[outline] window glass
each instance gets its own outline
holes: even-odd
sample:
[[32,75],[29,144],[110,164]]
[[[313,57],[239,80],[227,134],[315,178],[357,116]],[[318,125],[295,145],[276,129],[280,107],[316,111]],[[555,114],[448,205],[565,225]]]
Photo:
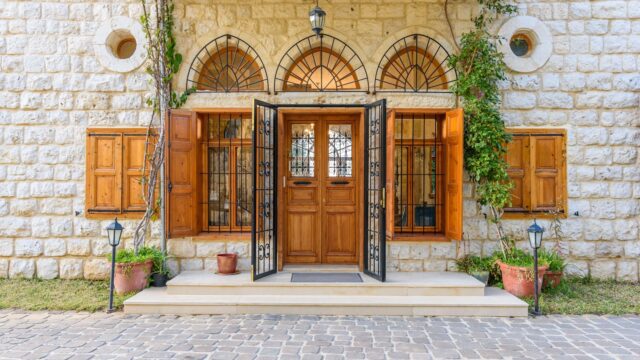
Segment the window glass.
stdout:
[[329,124],[328,129],[328,151],[329,177],[352,177],[352,128],[350,124]]
[[395,215],[395,226],[404,227],[408,226],[408,151],[408,147],[404,146],[396,146],[395,151],[395,158],[394,162],[395,170],[395,202],[394,200],[395,207],[394,211]]
[[292,177],[314,177],[315,173],[315,134],[314,123],[309,124],[291,124],[291,140],[289,156],[289,170]]
[[208,149],[209,181],[208,203],[209,207],[209,226],[229,226],[230,192],[230,175],[229,148],[225,147],[212,147]]
[[236,226],[250,226],[251,222],[252,202],[253,198],[252,189],[252,150],[250,146],[236,147]]
[[249,139],[252,137],[251,128],[251,117],[247,114],[212,114],[208,119],[209,139],[213,140],[226,139]]

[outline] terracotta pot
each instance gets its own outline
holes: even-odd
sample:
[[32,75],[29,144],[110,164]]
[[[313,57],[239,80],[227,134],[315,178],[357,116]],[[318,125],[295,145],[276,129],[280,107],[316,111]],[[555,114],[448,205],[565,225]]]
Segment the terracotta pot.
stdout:
[[[520,297],[533,297],[534,292],[533,271],[531,268],[514,266],[509,265],[499,261],[498,263],[500,267],[502,275],[502,280],[505,290],[514,295]],[[547,265],[538,267],[538,294],[540,294],[542,288],[544,275],[548,267]]]
[[557,287],[560,283],[563,275],[563,271],[546,271],[544,275],[543,286],[544,288],[549,287],[553,288]]
[[223,253],[217,255],[218,273],[223,274],[232,274],[236,273],[237,263],[237,254],[233,253]]
[[116,265],[114,282],[115,292],[118,294],[123,294],[140,291],[148,286],[148,281],[152,266],[152,260],[148,260],[144,262],[134,263],[117,263]]

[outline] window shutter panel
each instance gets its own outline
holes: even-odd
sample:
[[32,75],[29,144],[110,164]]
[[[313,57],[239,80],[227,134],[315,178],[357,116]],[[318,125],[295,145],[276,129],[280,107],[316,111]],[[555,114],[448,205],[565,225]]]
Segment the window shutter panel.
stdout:
[[387,119],[386,135],[387,137],[386,141],[387,145],[386,156],[386,162],[387,166],[386,179],[386,217],[387,222],[386,227],[387,237],[392,238],[394,234],[395,214],[394,215],[395,201],[395,174],[393,169],[395,149],[395,111],[388,112]]
[[107,213],[119,214],[121,210],[121,197],[120,197],[122,186],[121,168],[122,160],[122,135],[118,133],[94,132],[87,132],[86,185],[86,213],[90,214]]
[[444,141],[446,159],[445,184],[446,188],[445,197],[445,234],[448,239],[453,240],[462,240],[463,228],[463,169],[464,127],[463,113],[462,109],[456,109],[446,113],[444,136],[443,143]]
[[564,209],[562,172],[564,159],[563,150],[563,137],[558,135],[535,135],[530,137],[531,158],[531,211],[546,211],[560,209]]
[[166,177],[167,192],[166,201],[168,232],[168,237],[176,237],[194,235],[198,233],[197,198],[197,118],[194,112],[179,110],[170,110],[166,124],[167,128]]
[[[125,133],[123,136],[123,187],[122,206],[123,212],[136,213],[142,213],[147,209],[143,198],[143,192],[145,187],[142,182],[146,148],[149,149],[146,145],[147,140],[146,129],[133,133]],[[149,168],[146,168],[147,173]]]
[[530,138],[528,134],[524,135],[520,135],[514,134],[511,142],[507,144],[506,161],[508,165],[507,173],[513,185],[511,192],[511,205],[505,208],[505,211],[529,211],[530,207],[530,173],[529,168],[530,164],[529,151],[529,144]]

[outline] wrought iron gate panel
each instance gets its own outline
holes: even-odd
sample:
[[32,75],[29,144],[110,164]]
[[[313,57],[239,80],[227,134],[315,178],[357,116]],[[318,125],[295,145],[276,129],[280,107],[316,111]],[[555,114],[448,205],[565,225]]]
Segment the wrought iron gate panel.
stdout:
[[254,194],[252,228],[252,250],[251,254],[253,279],[255,280],[277,272],[277,136],[277,106],[256,100],[255,99],[253,113],[253,162],[254,166],[253,187]]
[[384,99],[365,106],[365,209],[364,214],[365,218],[364,265],[364,272],[369,275],[381,281],[386,281],[386,195],[385,191],[386,177],[386,100]]

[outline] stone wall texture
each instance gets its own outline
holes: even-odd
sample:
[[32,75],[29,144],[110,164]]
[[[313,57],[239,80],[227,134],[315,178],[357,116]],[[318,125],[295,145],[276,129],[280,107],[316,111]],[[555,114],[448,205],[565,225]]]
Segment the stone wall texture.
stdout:
[[[85,155],[85,128],[103,126],[129,127],[146,125],[151,112],[143,105],[150,89],[143,67],[125,74],[105,70],[93,51],[94,35],[102,23],[117,15],[138,19],[142,11],[138,1],[0,1],[0,277],[81,278],[95,279],[107,277],[109,266],[104,256],[110,251],[104,231],[107,221],[88,220],[84,217]],[[510,73],[504,87],[503,108],[508,127],[559,127],[567,129],[569,218],[562,220],[561,250],[570,259],[569,273],[637,281],[639,274],[640,165],[638,155],[640,140],[639,98],[640,82],[640,1],[550,1],[518,0],[519,14],[533,16],[544,22],[553,35],[553,55],[541,69],[529,74]],[[276,65],[288,47],[309,34],[308,14],[312,1],[262,0],[176,0],[176,36],[186,62],[176,80],[176,89],[183,90],[189,62],[206,43],[225,33],[236,35],[253,46],[264,61],[272,87]],[[325,32],[343,40],[361,56],[372,84],[380,57],[394,41],[413,33],[427,34],[440,42],[451,52],[456,52],[453,37],[445,19],[444,1],[376,0],[335,0],[321,4],[328,14]],[[465,184],[465,240],[461,242],[390,242],[388,263],[391,271],[438,271],[455,269],[454,258],[468,252],[490,254],[495,247],[495,232],[473,200],[473,185]],[[172,270],[213,269],[217,252],[232,251],[241,254],[241,268],[248,268],[249,242],[245,240],[214,241],[188,238],[168,240]],[[193,94],[185,107],[250,107],[253,96],[271,102],[367,103],[383,96],[362,94],[272,94]],[[455,107],[456,101],[452,95],[388,95],[389,107]],[[473,1],[449,1],[448,12],[456,39],[469,28],[475,9]],[[504,222],[509,233],[522,240],[530,220]],[[125,246],[129,243],[135,222],[126,220]],[[159,224],[154,224],[155,242]]]

